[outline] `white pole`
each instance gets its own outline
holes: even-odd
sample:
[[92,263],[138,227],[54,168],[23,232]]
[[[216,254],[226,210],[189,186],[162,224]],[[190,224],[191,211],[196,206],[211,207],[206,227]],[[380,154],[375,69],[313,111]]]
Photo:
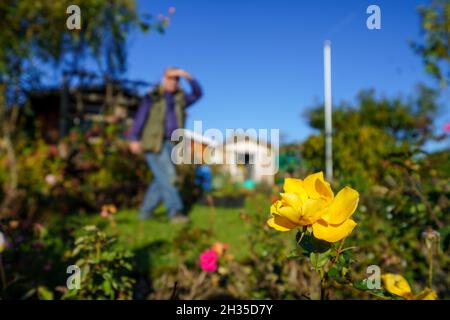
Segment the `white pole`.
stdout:
[[324,44],[324,78],[325,110],[325,154],[326,160],[325,158],[326,179],[330,182],[333,178],[332,148],[332,107],[331,84],[331,43],[328,39]]

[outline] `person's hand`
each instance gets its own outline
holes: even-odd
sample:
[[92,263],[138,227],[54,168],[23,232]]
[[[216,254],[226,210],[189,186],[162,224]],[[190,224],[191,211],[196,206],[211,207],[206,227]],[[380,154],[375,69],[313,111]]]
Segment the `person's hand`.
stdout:
[[141,147],[141,145],[139,141],[132,141],[131,143],[130,141],[129,147],[130,151],[134,154],[140,154],[142,152]]
[[190,81],[191,79],[192,81],[192,77],[190,73],[182,69],[172,69],[174,70],[170,70],[168,74],[169,75],[173,77],[182,77]]

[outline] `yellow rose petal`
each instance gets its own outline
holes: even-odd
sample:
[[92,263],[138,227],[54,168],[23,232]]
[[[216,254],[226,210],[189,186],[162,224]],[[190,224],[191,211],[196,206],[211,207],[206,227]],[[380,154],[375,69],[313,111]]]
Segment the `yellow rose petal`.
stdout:
[[355,221],[348,219],[343,223],[339,225],[334,225],[328,224],[322,220],[319,220],[313,224],[312,223],[313,233],[315,238],[324,240],[328,242],[336,242],[348,236],[352,231],[355,227],[357,225]]
[[276,213],[273,213],[273,215],[281,216],[286,218],[291,222],[297,225],[298,225],[300,221],[299,222],[300,216],[300,212],[292,207],[288,206],[283,206],[278,209]]
[[295,193],[297,189],[303,188],[303,181],[300,179],[290,178],[286,178],[284,182],[284,186],[283,187],[285,192],[290,193]]
[[320,194],[317,192],[316,187],[316,180],[318,179],[324,182],[323,174],[322,172],[318,172],[310,175],[305,178],[303,182],[304,188],[310,198],[316,199],[320,198]]
[[297,225],[299,224],[300,212],[294,208],[290,206],[287,206],[283,205],[282,201],[278,200],[271,206],[270,211],[270,213],[274,216],[279,216],[284,217],[290,220],[290,223],[294,223]]
[[285,232],[290,230],[296,227],[296,225],[292,223],[287,219],[283,217],[279,216],[273,216],[273,217],[267,220],[267,224],[271,227],[279,231]]
[[359,198],[359,193],[355,190],[351,188],[345,187],[338,193],[331,203],[326,214],[321,218],[327,222],[327,223],[336,225],[342,223],[352,215],[356,209],[358,204]]
[[381,276],[386,290],[393,294],[406,298],[410,298],[412,293],[411,288],[408,283],[406,279],[402,276],[401,275],[388,273]]
[[286,178],[284,182],[284,184],[283,188],[286,194],[287,193],[294,193],[298,195],[301,199],[303,201],[307,199],[308,197],[306,190],[305,190],[303,181],[301,179],[287,178]]
[[324,200],[320,199],[307,199],[303,204],[302,209],[302,213],[301,220],[302,220],[307,224],[311,224],[317,221],[326,211],[326,204],[327,204]]
[[425,289],[415,296],[412,298],[415,300],[437,300],[438,298],[437,293],[433,290],[429,288],[425,288]]
[[270,212],[271,214],[276,213],[281,206],[282,206],[282,202],[279,200],[278,200],[274,202],[270,208]]
[[334,196],[333,192],[331,189],[330,184],[325,181],[320,179],[316,179],[315,184],[315,189],[318,194],[319,194],[320,198],[325,200],[328,202],[332,201]]
[[286,205],[293,207],[296,211],[300,211],[302,206],[302,201],[298,194],[294,193],[280,193],[281,198],[282,196],[283,203],[284,201]]

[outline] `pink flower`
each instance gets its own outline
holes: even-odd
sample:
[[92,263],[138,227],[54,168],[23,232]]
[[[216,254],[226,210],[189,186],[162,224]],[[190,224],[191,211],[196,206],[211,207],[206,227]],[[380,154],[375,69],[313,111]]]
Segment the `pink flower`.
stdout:
[[172,6],[170,8],[169,6],[168,12],[171,16],[172,15],[176,12],[176,8]]
[[110,205],[103,205],[101,209],[100,216],[103,218],[107,218],[111,216],[117,212],[117,208],[112,204],[108,204]]
[[48,151],[49,156],[50,156],[54,157],[58,155],[59,151],[58,153],[58,148],[57,146],[53,144],[54,145],[50,145]]
[[47,183],[48,184],[51,186],[55,185],[57,181],[56,177],[52,174],[48,174],[47,176],[46,174],[45,180]]
[[102,217],[100,218],[108,218],[109,216],[109,214],[107,210],[101,210],[100,216]]
[[450,122],[444,125],[444,132],[446,133],[450,133]]
[[215,272],[217,269],[217,262],[218,258],[216,253],[214,250],[210,249],[205,251],[200,255],[200,265],[202,270],[206,272]]

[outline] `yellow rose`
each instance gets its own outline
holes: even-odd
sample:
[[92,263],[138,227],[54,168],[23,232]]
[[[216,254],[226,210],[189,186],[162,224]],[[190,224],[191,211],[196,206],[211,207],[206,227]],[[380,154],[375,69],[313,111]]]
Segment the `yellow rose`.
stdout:
[[382,278],[385,287],[387,291],[398,296],[408,299],[412,297],[412,292],[408,282],[402,275],[388,273],[383,275]]
[[437,293],[433,290],[429,288],[426,288],[418,294],[413,297],[414,300],[437,300],[438,298]]
[[436,292],[430,288],[426,288],[418,294],[414,296],[409,284],[405,278],[401,275],[388,273],[383,275],[382,278],[386,290],[395,295],[400,296],[408,300],[435,300],[438,298]]
[[336,242],[348,236],[357,224],[350,218],[356,209],[359,199],[359,193],[352,188],[346,187],[339,192],[335,197],[329,183],[324,180],[323,173],[319,172],[308,176],[304,180],[289,178],[285,179],[284,188],[284,193],[281,193],[281,200],[276,201],[271,207],[270,212],[272,216],[267,222],[269,226],[279,231],[288,231],[297,227],[312,225],[313,233],[316,238],[331,242]]
[[216,252],[217,256],[220,257],[221,257],[228,248],[228,244],[219,242],[214,242],[211,248],[211,249]]

